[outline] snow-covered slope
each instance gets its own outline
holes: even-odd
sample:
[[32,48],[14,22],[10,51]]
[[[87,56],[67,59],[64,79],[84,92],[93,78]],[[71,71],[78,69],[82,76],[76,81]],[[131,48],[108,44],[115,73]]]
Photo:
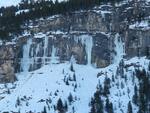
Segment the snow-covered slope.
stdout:
[[[63,102],[67,101],[68,105],[68,113],[72,112],[72,108],[74,107],[76,113],[89,113],[90,109],[89,103],[91,98],[96,90],[97,85],[100,81],[102,87],[106,76],[112,80],[112,76],[115,76],[115,81],[111,83],[110,93],[109,98],[113,104],[115,113],[122,113],[122,111],[126,112],[127,108],[128,102],[131,101],[134,94],[134,85],[138,84],[137,77],[133,83],[132,76],[132,72],[134,71],[134,67],[131,66],[125,73],[127,81],[119,76],[116,75],[117,66],[115,65],[110,65],[109,67],[102,69],[96,69],[90,66],[86,66],[74,64],[73,66],[75,72],[70,71],[70,62],[62,64],[53,64],[47,65],[36,71],[28,73],[22,73],[18,75],[18,80],[15,84],[1,85],[1,89],[4,94],[1,94],[1,98],[3,98],[0,102],[0,108],[1,112],[4,111],[19,111],[22,113],[32,111],[36,113],[42,111],[45,105],[48,113],[55,113],[54,106],[57,102],[60,97],[63,101]],[[125,61],[127,64],[136,63],[142,66],[148,66],[149,61],[144,58],[139,59],[135,58],[128,61]],[[73,97],[73,101],[70,105],[68,99],[70,92]],[[136,113],[138,109],[133,103],[133,109],[135,113]],[[101,72],[101,73],[105,73],[97,78],[97,74]],[[21,104],[17,105],[17,101],[18,97],[20,99],[20,103]],[[10,90],[10,94],[7,94],[8,87]],[[74,80],[74,73],[76,77],[76,80]],[[68,82],[70,84],[67,84],[67,80]]]
[[[138,80],[133,74],[135,68],[133,64],[138,65],[141,69],[143,68],[147,69],[149,62],[145,57],[141,58],[135,58],[128,60],[122,60],[124,53],[123,44],[118,34],[116,34],[115,45],[116,56],[114,56],[114,63],[111,65],[105,68],[96,69],[90,65],[79,65],[74,62],[74,60],[60,64],[52,63],[53,61],[49,64],[44,66],[38,70],[31,72],[26,71],[17,74],[18,81],[12,84],[0,85],[1,90],[0,95],[1,100],[0,103],[0,112],[8,111],[9,112],[11,111],[25,113],[31,111],[35,113],[43,111],[45,106],[47,113],[58,113],[57,107],[57,103],[60,97],[63,102],[63,104],[67,103],[68,108],[67,109],[67,113],[89,113],[90,109],[90,103],[95,91],[97,90],[98,85],[104,86],[104,82],[106,77],[110,79],[111,83],[110,84],[110,93],[108,96],[109,99],[113,104],[114,113],[122,113],[122,112],[126,113],[128,108],[128,102],[131,101],[134,94],[134,85],[138,84]],[[133,113],[137,113],[138,107],[132,103]],[[124,65],[128,66],[128,68],[121,67],[120,61],[124,61]],[[102,95],[104,103],[105,104],[106,97]],[[121,74],[122,72],[117,70],[123,69],[125,73]],[[72,98],[70,102],[69,95],[72,95]],[[90,50],[91,46],[87,46],[88,50]],[[28,49],[28,46],[24,46],[25,49]],[[26,60],[29,56],[24,56]],[[25,63],[24,66],[28,66]],[[87,60],[90,61],[91,59]],[[30,38],[29,41],[30,43]],[[26,62],[28,61],[23,61]]]
[[[88,66],[84,66],[74,65],[75,72],[76,76],[76,81],[70,81],[69,79],[69,85],[66,85],[67,78],[73,80],[73,75],[74,73],[70,71],[70,64],[68,63],[64,63],[66,64],[62,64],[56,65],[58,64],[52,65],[47,65],[36,71],[31,73],[23,73],[20,75],[18,75],[19,79],[14,90],[13,89],[10,95],[9,95],[4,99],[0,102],[0,109],[6,111],[18,111],[20,107],[20,109],[21,113],[23,113],[29,110],[37,112],[43,110],[43,106],[47,106],[46,101],[51,108],[53,105],[56,105],[58,99],[60,98],[65,101],[68,97],[70,93],[74,96],[72,97],[77,97],[75,102],[69,107],[71,112],[72,109],[71,106],[75,106],[76,112],[79,113],[87,113],[89,110],[88,104],[90,101],[91,96],[92,97],[93,93],[96,89],[97,80],[96,75],[98,71],[98,70]],[[21,105],[15,108],[17,97],[22,98],[24,98],[25,95],[29,100],[21,101]],[[54,109],[52,108],[49,113],[54,113]],[[49,99],[51,99],[53,103],[49,103]],[[41,99],[45,100],[41,103],[40,101]],[[75,85],[77,85],[77,88],[75,88]],[[83,106],[86,109],[82,109]],[[28,102],[28,107],[27,105]]]

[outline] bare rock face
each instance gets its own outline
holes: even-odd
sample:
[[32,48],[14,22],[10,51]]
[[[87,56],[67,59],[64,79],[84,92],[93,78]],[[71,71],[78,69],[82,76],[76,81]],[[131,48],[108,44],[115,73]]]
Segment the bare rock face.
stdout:
[[[120,34],[119,35],[124,43],[124,47],[127,59],[136,56],[150,56],[150,24],[148,24],[149,20],[150,10],[150,4],[138,3],[138,1],[129,1],[131,2],[120,5],[115,6],[111,5],[103,5],[92,9],[87,11],[81,11],[77,12],[69,13],[65,15],[59,15],[43,19],[32,21],[30,27],[24,30],[30,34],[22,36],[17,40],[15,45],[4,45],[0,47],[0,77],[1,82],[6,81],[15,81],[15,74],[13,73],[24,71],[32,71],[38,69],[44,65],[51,63],[62,63],[68,61],[73,57],[78,64],[91,65],[97,67],[105,67],[111,64],[113,60],[113,56],[115,55],[114,47],[116,46],[114,42],[116,34]],[[143,20],[147,23],[146,25],[140,24]]]
[[150,54],[150,30],[143,30],[145,31],[141,30],[133,29],[129,31],[126,38],[126,52],[128,56],[128,57],[141,56],[148,56],[149,58]]
[[1,51],[0,53],[0,57],[2,60],[2,61],[14,58],[14,56],[13,47],[9,46],[3,46],[5,47],[0,47]]
[[114,53],[111,52],[113,47],[113,38],[115,37],[105,35],[100,33],[96,33],[98,34],[94,35],[93,45],[92,58],[92,63],[96,65],[96,67],[104,67],[108,66],[111,62],[112,58],[112,54]]
[[15,80],[15,74],[13,62],[15,55],[15,53],[13,49],[13,46],[4,46],[0,48],[1,53],[0,54],[0,62],[1,60],[0,65],[0,79],[1,77],[0,82],[6,83],[4,82],[14,82]]
[[16,58],[20,59],[20,68],[19,66],[20,72],[26,70],[22,68],[27,68],[29,72],[37,69],[41,67],[43,65],[53,62],[53,60],[57,60],[58,61],[54,63],[60,63],[68,61],[70,61],[73,56],[76,61],[76,63],[81,64],[87,65],[88,64],[93,65],[97,67],[105,67],[110,64],[110,57],[112,57],[110,53],[110,47],[112,50],[110,39],[113,40],[113,37],[109,37],[105,34],[99,33],[93,34],[83,33],[79,32],[81,33],[71,33],[67,34],[61,33],[58,34],[54,33],[48,33],[44,36],[39,38],[39,36],[37,39],[36,35],[31,36],[27,37],[24,37],[23,43],[21,45],[22,50],[18,50],[22,53]]
[[[31,60],[35,63],[31,63],[29,67],[31,71],[36,69],[40,67],[46,62],[50,62],[53,50],[53,46],[56,50],[55,55],[57,58],[58,56],[59,62],[69,61],[71,58],[73,56],[78,64],[89,64],[93,65],[97,67],[104,67],[108,66],[111,62],[113,53],[111,53],[113,44],[114,36],[109,36],[108,32],[109,33],[111,28],[110,23],[112,14],[111,11],[102,13],[95,9],[93,10],[86,11],[80,12],[76,12],[65,15],[61,15],[41,20],[35,22],[34,26],[33,26],[28,30],[32,32],[32,36],[30,36],[32,39],[31,46],[29,54],[30,54],[30,58],[34,58]],[[92,55],[88,56],[88,45],[92,45],[91,50],[91,54]],[[90,36],[91,40],[86,39]],[[83,38],[83,36],[87,36],[87,38]],[[40,37],[41,34],[45,34]],[[90,57],[91,61],[89,61],[89,58]],[[105,8],[108,9],[110,8]]]
[[[87,32],[96,32],[94,31],[101,32],[108,32],[110,28],[109,27],[109,23],[107,23],[107,21],[110,22],[111,18],[111,13],[109,12],[108,14],[107,12],[103,14],[100,13],[95,11],[89,10],[91,11],[76,12],[65,15],[54,16],[54,17],[42,20],[43,19],[35,21],[36,25],[37,23],[36,27],[34,27],[30,30],[33,31],[35,33],[42,32],[55,31],[59,30],[60,31],[66,32],[77,31],[82,32],[80,31]],[[105,18],[103,17],[105,14]]]
[[4,63],[3,66],[2,64],[0,69],[1,77],[0,81],[1,80],[0,82],[5,82],[3,83],[8,82],[14,82],[16,78],[15,76],[14,69],[11,64],[12,63],[6,62],[8,63]]

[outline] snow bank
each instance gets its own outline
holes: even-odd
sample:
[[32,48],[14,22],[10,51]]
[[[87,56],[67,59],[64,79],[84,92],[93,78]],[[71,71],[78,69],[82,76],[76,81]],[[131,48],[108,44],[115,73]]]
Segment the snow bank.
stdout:
[[149,24],[148,20],[143,21],[145,20],[141,21],[142,22],[136,22],[128,27],[131,29],[134,29],[139,28],[143,30],[147,30],[150,29],[150,22]]

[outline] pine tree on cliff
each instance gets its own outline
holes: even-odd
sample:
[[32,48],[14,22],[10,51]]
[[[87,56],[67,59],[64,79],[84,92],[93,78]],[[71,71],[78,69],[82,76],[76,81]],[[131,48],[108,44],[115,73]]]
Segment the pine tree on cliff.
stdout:
[[92,106],[91,110],[94,111],[96,112],[94,113],[103,113],[103,102],[100,96],[100,92],[101,91],[97,90],[94,95],[94,99],[92,101],[91,106]]
[[73,73],[74,71],[73,63],[71,63],[70,69]]
[[16,107],[21,105],[21,102],[19,96],[16,101]]
[[132,108],[131,102],[129,100],[128,107],[127,113],[133,113]]
[[44,105],[44,111],[43,109],[42,113],[47,113],[46,107]]
[[65,112],[66,111],[68,110],[68,106],[67,101],[65,101],[64,108]]
[[57,111],[58,109],[59,113],[63,113],[64,112],[64,108],[63,103],[61,99],[62,98],[59,98],[57,104]]
[[114,113],[113,110],[113,104],[110,102],[109,101],[108,97],[106,100],[105,110],[106,108],[107,113]]
[[95,103],[93,102],[95,102],[93,98],[91,100],[91,109],[89,113],[96,113],[95,107]]
[[111,79],[107,78],[107,76],[105,77],[104,86],[104,93],[103,91],[104,96],[107,96],[107,94],[110,94],[109,87],[110,89],[110,80]]
[[134,92],[133,99],[132,99],[134,104],[136,104],[137,106],[138,102],[138,95],[137,86],[135,84],[134,88]]
[[73,80],[76,81],[76,74],[74,72],[73,76]]
[[114,113],[113,108],[113,104],[111,102],[110,104],[109,107],[110,105],[109,113]]
[[70,103],[70,106],[73,101],[73,97],[71,93],[70,93],[68,97],[69,105]]

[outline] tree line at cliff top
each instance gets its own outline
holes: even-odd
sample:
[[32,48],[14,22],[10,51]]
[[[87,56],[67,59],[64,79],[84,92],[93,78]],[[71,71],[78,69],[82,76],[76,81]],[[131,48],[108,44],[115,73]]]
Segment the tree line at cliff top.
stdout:
[[[26,23],[30,20],[33,20],[42,17],[46,17],[57,14],[63,14],[78,10],[91,8],[102,3],[107,2],[113,2],[122,1],[120,0],[71,0],[60,2],[57,0],[54,2],[52,0],[48,1],[43,0],[39,1],[29,0],[22,0],[22,1],[18,6],[2,7],[0,9],[0,38],[5,40],[10,38],[11,37],[21,33],[22,32],[21,25],[25,24]],[[16,14],[19,10],[20,12]]]

